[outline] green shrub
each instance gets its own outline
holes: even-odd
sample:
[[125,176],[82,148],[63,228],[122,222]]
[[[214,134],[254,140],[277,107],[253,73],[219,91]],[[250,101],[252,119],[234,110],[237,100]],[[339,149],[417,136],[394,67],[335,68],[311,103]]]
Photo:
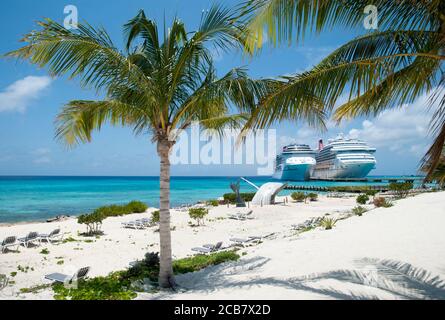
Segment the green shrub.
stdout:
[[413,189],[413,182],[404,182],[400,183],[396,182],[392,182],[389,186],[389,190],[394,192],[398,198],[404,198],[408,195],[410,190]]
[[121,216],[130,214],[135,213],[142,213],[146,211],[148,207],[145,203],[138,201],[133,201],[125,205],[115,205],[105,206],[97,208],[94,212],[99,213],[105,216],[106,217]]
[[[234,193],[226,193],[228,194],[224,194],[223,197],[226,203],[227,202],[232,204],[236,203],[236,194]],[[248,202],[252,201],[252,200],[255,195],[254,191],[253,193],[240,193],[240,197],[245,201]]]
[[45,248],[41,250],[40,253],[40,254],[47,255],[51,252],[46,248]]
[[332,218],[324,217],[321,221],[319,225],[326,229],[324,230],[331,230],[335,225],[337,221],[336,220]]
[[57,300],[64,300],[68,299],[73,300],[130,300],[135,298],[137,294],[131,289],[131,281],[122,277],[123,272],[115,272],[105,277],[97,277],[85,280],[80,280],[77,285],[77,288],[72,288],[66,287],[62,284],[54,284],[52,288],[55,294],[54,297]]
[[291,194],[291,198],[295,201],[300,202],[302,202],[306,200],[307,196],[305,193],[301,192],[295,192]]
[[208,255],[196,255],[192,257],[177,260],[173,262],[173,269],[175,274],[181,274],[185,273],[198,271],[212,265],[217,265],[229,261],[236,261],[241,257],[234,251],[223,251],[221,252],[215,253]]
[[394,206],[393,205],[393,203],[385,198],[381,197],[375,197],[373,201],[375,207],[382,207],[386,208]]
[[159,223],[160,219],[160,211],[158,210],[151,212],[151,221],[154,223]]
[[209,210],[204,208],[190,208],[189,210],[189,214],[190,218],[196,221],[198,225],[202,225],[200,224],[203,223],[204,217],[208,214]]
[[358,206],[352,209],[352,213],[358,216],[362,216],[363,214],[363,213],[367,212],[367,209],[361,206]]
[[376,190],[369,190],[365,192],[365,194],[371,197],[373,197],[379,192]]
[[362,204],[362,205],[366,204],[369,200],[369,196],[365,194],[360,194],[362,195],[357,196],[356,201],[358,204]]
[[[150,279],[156,287],[158,278],[159,268],[159,257],[157,253],[147,253],[144,259],[133,267],[125,271],[114,272],[105,277],[98,277],[79,281],[77,288],[67,288],[62,284],[54,284],[52,288],[54,292],[54,299],[63,300],[69,299],[74,300],[130,300],[136,297],[136,289],[132,284],[144,279]],[[219,264],[228,261],[235,261],[241,257],[234,251],[226,251],[214,253],[207,255],[199,255],[173,261],[173,269],[175,274],[180,274],[190,272],[198,271],[206,267]]]
[[133,213],[144,213],[148,208],[148,207],[145,203],[138,201],[132,201],[126,205],[127,209]]
[[207,203],[207,205],[210,205],[216,207],[219,205],[219,201],[214,199],[210,200],[208,200]]
[[101,230],[102,222],[106,217],[103,213],[99,211],[96,211],[90,214],[85,214],[78,217],[77,222],[80,224],[85,224],[87,228],[87,230],[86,234],[89,235],[97,235],[102,233]]
[[310,193],[306,196],[311,200],[309,201],[317,201],[318,199],[318,194],[314,193]]

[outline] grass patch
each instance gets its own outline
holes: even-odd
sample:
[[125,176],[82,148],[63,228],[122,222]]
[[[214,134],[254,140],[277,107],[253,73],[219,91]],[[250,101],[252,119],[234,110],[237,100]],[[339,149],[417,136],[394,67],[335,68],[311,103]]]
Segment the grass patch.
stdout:
[[[142,291],[141,286],[145,279],[150,281],[154,290],[157,290],[157,279],[159,271],[159,258],[157,253],[148,253],[144,259],[128,270],[122,271],[114,272],[105,277],[98,277],[79,281],[77,288],[67,288],[62,284],[55,284],[52,286],[54,293],[54,299],[63,300],[69,299],[74,300],[130,300],[135,298],[138,291]],[[212,265],[216,265],[224,262],[237,260],[241,257],[234,251],[227,251],[204,255],[198,255],[191,257],[173,261],[173,269],[175,274],[182,274],[197,271]]]
[[328,218],[324,217],[320,224],[321,228],[322,227],[326,230],[331,230],[335,225],[337,221],[335,219],[331,218]]
[[34,293],[32,294],[38,293],[38,292],[48,288],[51,287],[51,284],[40,284],[42,285],[38,285],[27,288],[22,288],[20,289],[20,293]]
[[46,248],[45,248],[41,250],[40,253],[40,254],[47,255],[51,252]]
[[363,215],[363,213],[367,212],[367,209],[361,206],[357,206],[352,209],[352,212],[354,215],[361,216]]
[[175,274],[181,274],[185,273],[198,271],[212,265],[217,265],[229,261],[236,261],[241,257],[234,251],[222,251],[224,252],[215,253],[208,255],[198,255],[191,257],[177,260],[173,262],[173,269]]
[[67,237],[69,238],[65,238],[62,242],[63,243],[78,242],[81,241],[72,237]]

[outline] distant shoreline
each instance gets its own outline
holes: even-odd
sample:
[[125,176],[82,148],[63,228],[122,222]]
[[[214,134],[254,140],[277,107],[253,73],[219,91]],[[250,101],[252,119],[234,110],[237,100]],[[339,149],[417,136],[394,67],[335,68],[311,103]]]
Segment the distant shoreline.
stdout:
[[[10,176],[0,176],[0,225],[33,222],[41,222],[59,215],[65,215],[74,217],[104,205],[119,204],[134,200],[144,201],[150,207],[159,207],[159,178],[154,176],[35,176]],[[173,176],[171,188],[171,207],[176,208],[186,205],[192,205],[198,202],[217,198],[231,192],[230,183],[236,181],[240,177],[220,176]],[[244,177],[258,185],[275,180],[269,177]],[[295,182],[309,185],[316,184],[322,186],[337,185],[336,183],[312,181]],[[253,187],[242,181],[241,186],[241,192],[250,192],[255,191]],[[412,176],[368,176],[371,177],[416,177]],[[286,190],[281,195],[289,195],[292,191]]]

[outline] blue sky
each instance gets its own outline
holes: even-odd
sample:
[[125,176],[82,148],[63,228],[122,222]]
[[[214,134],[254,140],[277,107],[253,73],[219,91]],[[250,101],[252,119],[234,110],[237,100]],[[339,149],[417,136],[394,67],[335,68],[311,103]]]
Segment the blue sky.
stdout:
[[[149,136],[134,137],[130,129],[107,127],[95,135],[92,143],[69,150],[54,139],[54,118],[64,103],[74,99],[97,99],[95,92],[81,89],[76,81],[48,78],[46,72],[30,64],[9,59],[0,59],[0,175],[158,175],[159,162]],[[21,36],[35,28],[35,22],[47,16],[61,23],[65,17],[63,10],[66,5],[73,4],[78,8],[80,21],[85,20],[95,26],[103,26],[109,33],[117,46],[122,47],[122,25],[135,15],[142,7],[148,16],[162,23],[164,14],[169,22],[177,14],[190,30],[196,29],[202,10],[211,6],[208,0],[165,0],[161,2],[152,0],[75,1],[45,0],[39,1],[23,0],[0,3],[0,29],[2,33],[0,44],[0,55],[19,47]],[[414,174],[421,156],[428,147],[428,115],[424,113],[425,97],[407,108],[388,111],[376,118],[354,120],[337,127],[328,122],[329,132],[321,134],[309,128],[303,123],[287,122],[276,126],[279,145],[294,141],[314,146],[320,137],[329,138],[340,132],[366,140],[377,149],[378,167],[370,174]],[[252,77],[271,77],[298,72],[307,69],[337,47],[357,35],[367,31],[362,27],[356,30],[335,29],[322,35],[306,37],[304,44],[273,48],[266,46],[260,55],[252,59],[243,58],[239,51],[215,56],[218,74],[222,75],[232,67],[247,66]],[[208,166],[188,165],[173,166],[172,175],[255,175],[256,167],[249,165],[212,165]],[[220,1],[229,7],[240,1]]]

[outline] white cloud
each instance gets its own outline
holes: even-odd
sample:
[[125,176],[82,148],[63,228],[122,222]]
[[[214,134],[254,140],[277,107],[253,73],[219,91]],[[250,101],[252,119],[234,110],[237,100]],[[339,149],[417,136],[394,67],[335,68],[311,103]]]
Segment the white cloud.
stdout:
[[425,95],[410,105],[405,105],[397,109],[386,110],[373,119],[363,121],[361,127],[350,129],[348,135],[352,138],[362,139],[379,148],[387,148],[391,151],[399,153],[409,152],[420,157],[426,150],[430,141],[428,133],[429,125],[432,115],[432,111],[427,111],[428,100],[428,96]]
[[[345,133],[347,137],[359,139],[363,140],[379,150],[385,149],[398,154],[403,154],[410,153],[420,158],[427,150],[431,141],[429,134],[429,125],[434,111],[434,107],[428,111],[428,95],[424,95],[411,104],[402,106],[401,108],[385,110],[376,117],[363,120],[360,125],[343,122],[338,126],[331,120],[327,121],[328,132],[322,134],[307,126],[301,127],[293,136],[281,136],[279,139],[279,147],[293,142],[309,144],[312,148],[317,148],[317,143],[320,138],[326,139],[335,137],[338,133]],[[339,99],[347,101],[343,96]]]
[[52,162],[52,160],[50,156],[51,152],[51,150],[47,148],[39,148],[31,152],[34,157],[33,163],[38,164],[47,164]]
[[24,78],[13,83],[4,89],[0,94],[0,112],[5,111],[13,111],[24,112],[28,106],[31,101],[39,97],[42,91],[49,86],[51,82],[51,78],[46,76],[28,76]]

